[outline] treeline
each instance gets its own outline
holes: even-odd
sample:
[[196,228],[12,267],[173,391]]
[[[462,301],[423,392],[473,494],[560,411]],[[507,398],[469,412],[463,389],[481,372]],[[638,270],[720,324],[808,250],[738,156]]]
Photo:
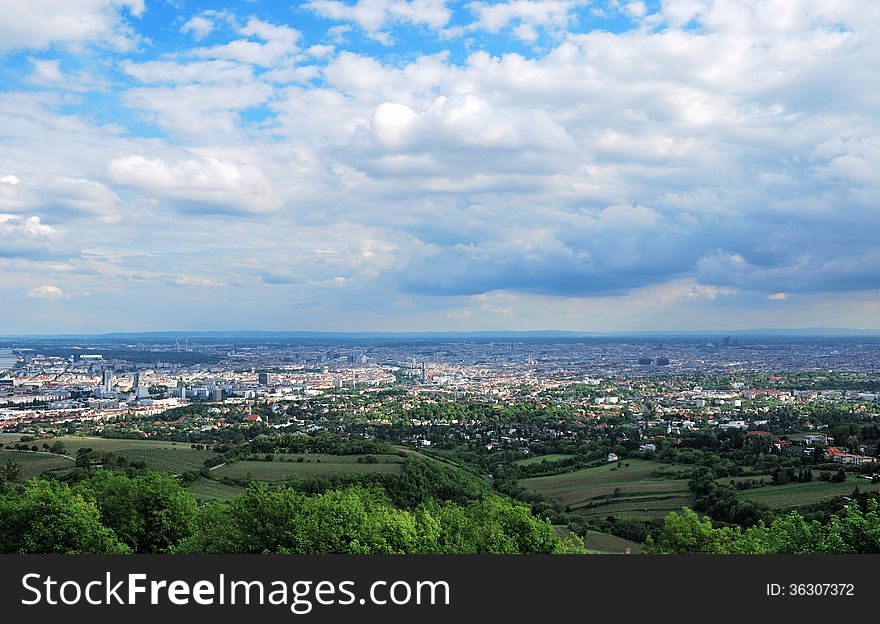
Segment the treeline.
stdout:
[[248,443],[249,450],[254,453],[319,453],[337,455],[396,454],[400,451],[393,445],[386,442],[356,437],[343,437],[325,433],[319,433],[315,435],[300,435],[286,434],[278,436],[259,435]]
[[196,449],[207,448],[216,452],[216,456],[205,461],[205,466],[209,467],[242,459],[252,459],[256,456],[263,456],[272,460],[275,454],[321,454],[345,456],[358,455],[375,459],[374,455],[399,455],[401,450],[390,443],[358,437],[342,437],[327,433],[320,433],[314,436],[289,434],[277,435],[257,435],[252,440],[232,442],[216,441],[212,444],[191,443],[192,447]]
[[[322,494],[333,490],[357,486],[369,489],[377,486],[384,491],[392,505],[399,508],[412,510],[422,503],[432,500],[448,501],[463,505],[483,498],[491,492],[487,483],[477,476],[463,469],[452,469],[435,462],[412,458],[408,458],[402,465],[401,474],[387,473],[340,474],[299,479],[292,478],[287,481],[288,486],[298,491],[311,494]],[[237,485],[248,485],[248,480],[224,478],[224,482]]]
[[548,553],[583,552],[582,542],[560,540],[550,524],[534,517],[526,506],[492,495],[465,503],[425,501],[410,510],[394,507],[382,488],[356,486],[309,495],[287,487],[273,491],[264,485],[252,484],[245,493],[231,502],[214,502],[202,506],[171,476],[149,471],[132,478],[120,472],[102,471],[72,486],[58,481],[33,479],[23,484],[4,483],[0,492],[0,553],[510,553]]
[[648,537],[642,552],[646,554],[807,554],[824,553],[847,554],[880,553],[880,516],[877,499],[866,500],[864,509],[854,500],[842,512],[832,515],[829,522],[808,521],[795,512],[777,518],[768,523],[761,522],[749,528],[727,526],[715,528],[708,517],[700,517],[695,511],[686,508],[681,513],[668,515],[656,538]]

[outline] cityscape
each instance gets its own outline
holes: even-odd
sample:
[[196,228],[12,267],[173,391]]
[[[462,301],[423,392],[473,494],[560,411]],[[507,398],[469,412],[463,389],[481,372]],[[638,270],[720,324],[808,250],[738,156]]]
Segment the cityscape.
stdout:
[[[31,555],[180,555],[180,570],[203,555],[253,555],[270,568],[280,555],[353,555],[332,572],[372,565],[359,555],[408,555],[368,572],[384,584],[403,569],[475,594],[478,604],[518,609],[511,591],[546,565],[616,567],[591,561],[698,560],[674,555],[863,555],[880,553],[880,103],[880,0],[3,0],[0,27],[0,552],[0,597],[43,592],[18,577]],[[623,599],[587,583],[616,610],[650,589],[666,588],[649,608],[689,592],[690,579],[638,563],[654,577],[608,574]],[[762,586],[773,599],[786,579],[708,568],[704,577],[729,586],[737,601]],[[506,569],[461,583],[412,555],[517,555],[459,560],[462,580],[485,558]],[[161,564],[165,557],[107,557],[107,572]],[[831,571],[857,569],[846,563],[805,565],[827,595]],[[55,570],[77,570],[90,558],[60,557]],[[419,606],[417,588],[399,578],[408,605]],[[170,576],[150,588],[174,601]],[[266,588],[242,582],[248,603]],[[432,614],[403,609],[398,615],[427,622]],[[567,595],[581,612],[582,586]],[[287,577],[282,604],[294,609]],[[587,567],[565,574],[584,583]],[[367,604],[363,591],[344,604]]]
[[[880,494],[880,337],[842,333],[589,336],[553,332],[462,334],[346,334],[246,332],[194,332],[190,335],[160,334],[5,338],[0,345],[0,459],[18,466],[16,475],[71,480],[104,469],[135,475],[155,470],[170,476],[201,504],[244,497],[249,483],[321,492],[332,486],[379,483],[390,492],[415,469],[449,473],[437,479],[461,479],[453,498],[496,494],[529,504],[536,519],[549,523],[563,548],[612,553],[662,552],[664,516],[695,508],[722,522],[748,530],[794,510],[813,522]],[[712,494],[699,490],[710,473]]]

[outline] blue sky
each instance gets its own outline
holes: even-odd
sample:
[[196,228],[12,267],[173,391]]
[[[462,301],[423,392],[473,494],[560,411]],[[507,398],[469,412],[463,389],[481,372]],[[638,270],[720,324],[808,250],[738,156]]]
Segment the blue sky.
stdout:
[[455,2],[444,0],[314,0],[310,2],[142,0],[4,0],[0,35],[0,334],[179,329],[404,330],[564,329],[590,331],[839,326],[880,329],[880,98],[880,4],[872,0],[686,0],[640,1],[530,0]]

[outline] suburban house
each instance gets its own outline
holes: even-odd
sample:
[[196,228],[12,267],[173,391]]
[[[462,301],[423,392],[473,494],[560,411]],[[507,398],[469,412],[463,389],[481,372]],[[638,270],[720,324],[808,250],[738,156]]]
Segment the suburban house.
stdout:
[[847,453],[836,447],[830,447],[826,452],[826,458],[830,459],[836,463],[857,465],[861,465],[875,462],[878,458],[874,457]]

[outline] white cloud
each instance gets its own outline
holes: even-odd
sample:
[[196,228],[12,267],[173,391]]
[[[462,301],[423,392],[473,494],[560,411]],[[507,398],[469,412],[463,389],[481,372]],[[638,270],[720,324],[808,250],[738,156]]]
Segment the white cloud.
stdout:
[[508,2],[489,3],[480,1],[467,3],[467,7],[476,17],[476,21],[468,26],[469,30],[485,30],[494,34],[516,23],[513,33],[515,36],[526,41],[534,41],[537,37],[537,28],[552,32],[562,31],[577,20],[575,10],[587,4],[589,0],[512,0]]
[[371,36],[385,43],[390,43],[390,36],[383,31],[390,26],[397,24],[423,25],[435,29],[440,29],[448,23],[452,16],[452,11],[446,6],[446,0],[358,0],[353,4],[348,4],[339,0],[311,0],[303,6],[320,16],[328,19],[355,23]]
[[238,139],[239,112],[261,105],[269,100],[272,94],[272,88],[264,82],[244,80],[216,83],[200,82],[170,86],[133,88],[124,95],[124,100],[130,108],[148,113],[149,118],[159,126],[176,135],[196,140],[233,141]]
[[208,18],[204,16],[194,16],[184,23],[179,32],[186,34],[191,32],[193,37],[196,41],[200,41],[210,34],[214,28],[214,23]]
[[135,154],[111,160],[108,165],[108,174],[114,183],[137,191],[145,197],[172,201],[175,208],[181,212],[246,214],[264,212],[275,207],[278,201],[271,193],[268,182],[262,172],[252,164],[243,164],[236,162],[228,155],[213,155],[205,153],[174,162],[168,162],[162,159],[152,159]]
[[[35,284],[62,284],[67,293],[100,293],[142,319],[168,284],[188,310],[212,311],[196,304],[202,287],[225,285],[244,324],[252,318],[242,302],[271,290],[279,324],[288,323],[291,309],[314,323],[346,322],[349,306],[390,325],[407,309],[415,320],[529,324],[558,303],[561,323],[591,323],[598,313],[609,324],[667,317],[683,324],[700,320],[694,309],[743,323],[816,303],[825,291],[836,291],[855,320],[878,310],[865,303],[880,285],[877,250],[880,150],[876,95],[864,86],[880,82],[880,7],[875,1],[839,0],[824,3],[728,0],[614,4],[637,24],[625,32],[602,31],[579,3],[522,1],[462,4],[373,2],[313,3],[312,10],[359,27],[398,46],[384,51],[300,35],[289,26],[202,12],[215,26],[208,43],[142,49],[136,58],[52,53],[17,55],[22,66],[0,100],[0,265],[8,292],[20,294]],[[112,97],[87,98],[73,92],[83,66],[100,74]],[[474,18],[469,41],[442,38],[444,30]],[[426,45],[412,44],[413,24],[439,31]],[[498,300],[470,299],[503,291]]]
[[193,83],[215,83],[245,81],[252,79],[253,75],[253,70],[251,66],[231,61],[221,60],[202,61],[187,63],[180,63],[173,61],[148,61],[140,63],[136,63],[126,60],[121,65],[121,69],[127,74],[145,83],[168,83],[172,84]]
[[29,79],[37,84],[56,83],[62,81],[64,77],[60,69],[60,59],[30,59],[34,68],[34,72]]
[[27,294],[29,298],[38,299],[44,299],[49,300],[67,298],[63,290],[57,286],[51,285],[44,285],[28,290]]
[[455,183],[450,179],[472,176],[517,173],[524,175],[563,171],[573,164],[575,143],[568,133],[543,110],[527,110],[493,106],[488,100],[474,94],[448,97],[441,96],[419,112],[403,104],[392,102],[381,103],[376,109],[368,127],[356,130],[344,152],[350,164],[375,176],[409,176],[445,177],[452,188]]
[[[283,59],[297,52],[301,36],[300,32],[288,26],[279,26],[252,17],[246,25],[239,29],[237,33],[249,38],[233,40],[229,43],[208,48],[203,48],[193,51],[196,55],[208,58],[231,60],[266,67],[271,67]],[[254,42],[253,38],[260,40]]]
[[202,276],[188,275],[180,275],[172,278],[170,283],[176,286],[195,288],[219,288],[228,286],[228,284],[219,279]]
[[0,53],[23,48],[43,49],[55,44],[71,46],[91,42],[107,44],[120,49],[128,49],[135,39],[125,22],[124,15],[140,16],[145,10],[144,0],[78,0],[74,3],[67,0],[4,0],[0,22]]
[[63,254],[64,250],[59,246],[63,233],[50,225],[44,224],[38,216],[25,217],[11,214],[0,214],[0,258],[37,258],[50,257]]
[[91,218],[95,217],[107,223],[117,223],[122,220],[124,208],[122,201],[116,193],[103,183],[83,178],[65,178],[50,180],[43,190],[45,194],[44,207],[45,211],[64,211],[66,216],[73,217],[80,215]]

